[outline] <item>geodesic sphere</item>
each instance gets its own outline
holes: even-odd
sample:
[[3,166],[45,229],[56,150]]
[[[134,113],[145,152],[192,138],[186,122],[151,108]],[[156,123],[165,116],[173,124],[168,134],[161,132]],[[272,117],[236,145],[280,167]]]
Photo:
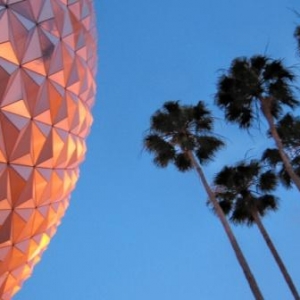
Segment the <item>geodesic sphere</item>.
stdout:
[[78,168],[84,157],[86,149],[85,140],[92,122],[90,110],[94,101],[95,89],[96,56],[95,21],[92,0],[0,0],[0,294],[1,300],[8,300],[19,290],[22,284],[30,275],[34,266],[40,259],[62,218],[69,203],[70,195],[75,186],[79,172]]

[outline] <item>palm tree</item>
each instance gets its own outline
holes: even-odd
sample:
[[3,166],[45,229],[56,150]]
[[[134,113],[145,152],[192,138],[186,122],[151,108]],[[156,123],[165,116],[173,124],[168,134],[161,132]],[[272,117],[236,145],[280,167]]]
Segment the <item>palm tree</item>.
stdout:
[[248,163],[242,162],[234,166],[226,166],[215,176],[214,183],[216,186],[216,197],[225,214],[229,215],[231,221],[237,224],[246,224],[250,226],[256,224],[275,260],[283,276],[293,295],[296,300],[300,300],[300,297],[290,275],[287,270],[269,235],[262,222],[261,217],[265,216],[270,211],[275,211],[278,207],[278,200],[272,193],[277,185],[277,176],[270,170],[264,170],[259,162],[253,160]]
[[184,172],[193,169],[197,172],[212,205],[223,226],[225,231],[252,291],[256,299],[262,300],[263,297],[254,277],[226,218],[214,194],[207,181],[201,166],[213,158],[217,150],[224,146],[223,142],[212,134],[213,120],[210,112],[201,101],[196,106],[183,106],[175,101],[165,102],[162,108],[155,113],[151,118],[151,122],[149,134],[144,139],[144,145],[147,150],[154,155],[154,163],[159,167],[167,167],[170,163],[174,163],[178,170]]
[[[300,117],[296,117],[288,113],[285,115],[277,122],[276,127],[278,133],[281,139],[285,152],[289,155],[290,161],[295,173],[300,177]],[[267,162],[270,167],[276,172],[280,180],[284,187],[289,188],[293,185],[290,176],[286,171],[284,167],[283,162],[279,153],[278,149],[269,148],[264,151],[262,157],[262,161]]]
[[280,137],[277,131],[275,121],[282,115],[284,105],[293,109],[299,105],[299,101],[295,99],[293,92],[292,84],[296,78],[291,71],[284,67],[280,60],[272,60],[264,56],[254,56],[249,59],[245,58],[238,58],[233,61],[227,73],[221,76],[218,82],[218,91],[215,98],[217,105],[225,111],[225,116],[227,120],[238,124],[240,128],[250,129],[256,119],[258,121],[261,113],[268,123],[269,131],[274,140],[286,171],[300,192],[300,178],[294,171],[289,158],[285,151]]

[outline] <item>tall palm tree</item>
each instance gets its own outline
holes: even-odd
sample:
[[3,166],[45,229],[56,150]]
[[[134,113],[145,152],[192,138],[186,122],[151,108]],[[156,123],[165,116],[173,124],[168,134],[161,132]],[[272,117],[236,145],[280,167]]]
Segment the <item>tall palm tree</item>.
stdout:
[[254,56],[249,59],[245,58],[240,58],[233,60],[228,72],[221,76],[218,82],[218,91],[215,98],[217,105],[225,111],[225,116],[228,121],[236,123],[242,128],[248,128],[252,126],[255,120],[259,120],[261,113],[267,121],[270,133],[275,142],[284,166],[291,179],[295,184],[300,192],[300,178],[294,171],[289,158],[285,151],[280,137],[277,131],[275,121],[281,116],[284,106],[294,108],[299,105],[299,101],[295,99],[292,85],[295,79],[294,74],[284,66],[280,60],[272,60],[264,56]]
[[155,113],[151,118],[151,122],[149,134],[144,139],[144,145],[146,149],[154,155],[154,163],[160,167],[167,167],[169,163],[174,163],[178,170],[184,172],[193,169],[197,172],[207,194],[223,226],[252,291],[256,299],[262,300],[263,297],[254,277],[244,256],[228,222],[213,192],[208,183],[201,166],[213,158],[217,150],[224,146],[224,143],[213,135],[212,131],[213,127],[213,119],[210,112],[201,101],[196,106],[183,106],[175,101],[165,102],[162,108]]
[[[295,173],[300,177],[300,117],[296,117],[288,113],[285,115],[277,122],[276,127],[278,133],[280,137],[286,153],[289,155],[290,161]],[[269,148],[264,151],[262,157],[262,161],[267,162],[270,167],[276,172],[281,182],[286,188],[290,188],[293,184],[289,175],[286,171],[284,167],[283,162],[279,153],[278,149]]]
[[278,207],[278,199],[272,193],[277,185],[277,176],[270,170],[264,170],[259,162],[253,160],[248,163],[242,162],[234,166],[225,166],[216,176],[214,180],[216,187],[216,197],[225,214],[229,215],[232,222],[239,224],[246,224],[250,226],[256,224],[275,260],[287,284],[296,300],[300,300],[299,294],[287,270],[267,231],[262,222],[261,218],[269,211],[275,211]]

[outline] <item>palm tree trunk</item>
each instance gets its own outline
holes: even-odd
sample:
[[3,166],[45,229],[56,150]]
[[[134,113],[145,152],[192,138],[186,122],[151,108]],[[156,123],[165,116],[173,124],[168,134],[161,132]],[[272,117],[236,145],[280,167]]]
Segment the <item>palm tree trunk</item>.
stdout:
[[285,153],[283,145],[280,137],[275,126],[273,117],[270,111],[270,103],[269,98],[259,100],[261,101],[261,109],[268,123],[270,132],[275,142],[280,155],[284,165],[285,169],[292,180],[300,192],[300,179],[294,171],[294,170],[290,162],[288,155]]
[[233,233],[224,213],[217,200],[207,181],[203,172],[200,166],[196,160],[192,151],[187,151],[188,154],[194,168],[198,174],[206,192],[221,222],[229,240],[234,251],[238,261],[242,269],[254,296],[256,300],[262,300],[264,299],[255,279],[246,260],[238,243]]
[[253,211],[252,215],[256,224],[258,227],[265,241],[275,260],[281,272],[295,299],[296,300],[300,300],[300,297],[294,284],[291,277],[288,272],[284,264],[275,247],[262,222],[261,219],[256,211]]

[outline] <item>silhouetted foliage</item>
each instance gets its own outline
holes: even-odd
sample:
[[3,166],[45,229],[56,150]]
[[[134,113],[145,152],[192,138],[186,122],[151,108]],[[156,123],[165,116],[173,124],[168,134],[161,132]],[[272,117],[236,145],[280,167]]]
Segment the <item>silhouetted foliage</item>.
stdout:
[[277,197],[269,193],[276,189],[277,185],[277,176],[270,170],[264,170],[259,161],[252,160],[248,163],[244,162],[240,162],[234,166],[226,166],[214,177],[214,183],[217,187],[215,191],[216,197],[224,211],[234,223],[244,223],[250,226],[254,221],[253,216],[253,212],[258,212],[262,217],[269,211],[278,209],[278,201]]
[[230,122],[236,123],[242,128],[248,128],[252,126],[257,115],[258,117],[262,101],[266,102],[272,115],[275,119],[279,118],[282,112],[283,105],[293,108],[300,104],[294,95],[292,84],[295,79],[295,75],[287,68],[283,64],[281,60],[273,60],[265,56],[254,56],[249,59],[245,57],[234,59],[228,71],[219,78],[217,88],[218,90],[215,97],[216,103],[220,108],[224,110],[226,119]]
[[162,167],[166,167],[169,163],[173,163],[182,172],[192,169],[192,165],[189,157],[187,151],[193,151],[198,159],[200,163],[205,163],[213,158],[217,151],[224,146],[224,142],[213,135],[212,131],[213,127],[213,119],[210,112],[201,100],[195,106],[180,105],[179,101],[168,101],[163,105],[162,109],[158,110],[151,118],[150,133],[144,139],[144,145],[147,150],[154,154],[154,161],[157,166]]

